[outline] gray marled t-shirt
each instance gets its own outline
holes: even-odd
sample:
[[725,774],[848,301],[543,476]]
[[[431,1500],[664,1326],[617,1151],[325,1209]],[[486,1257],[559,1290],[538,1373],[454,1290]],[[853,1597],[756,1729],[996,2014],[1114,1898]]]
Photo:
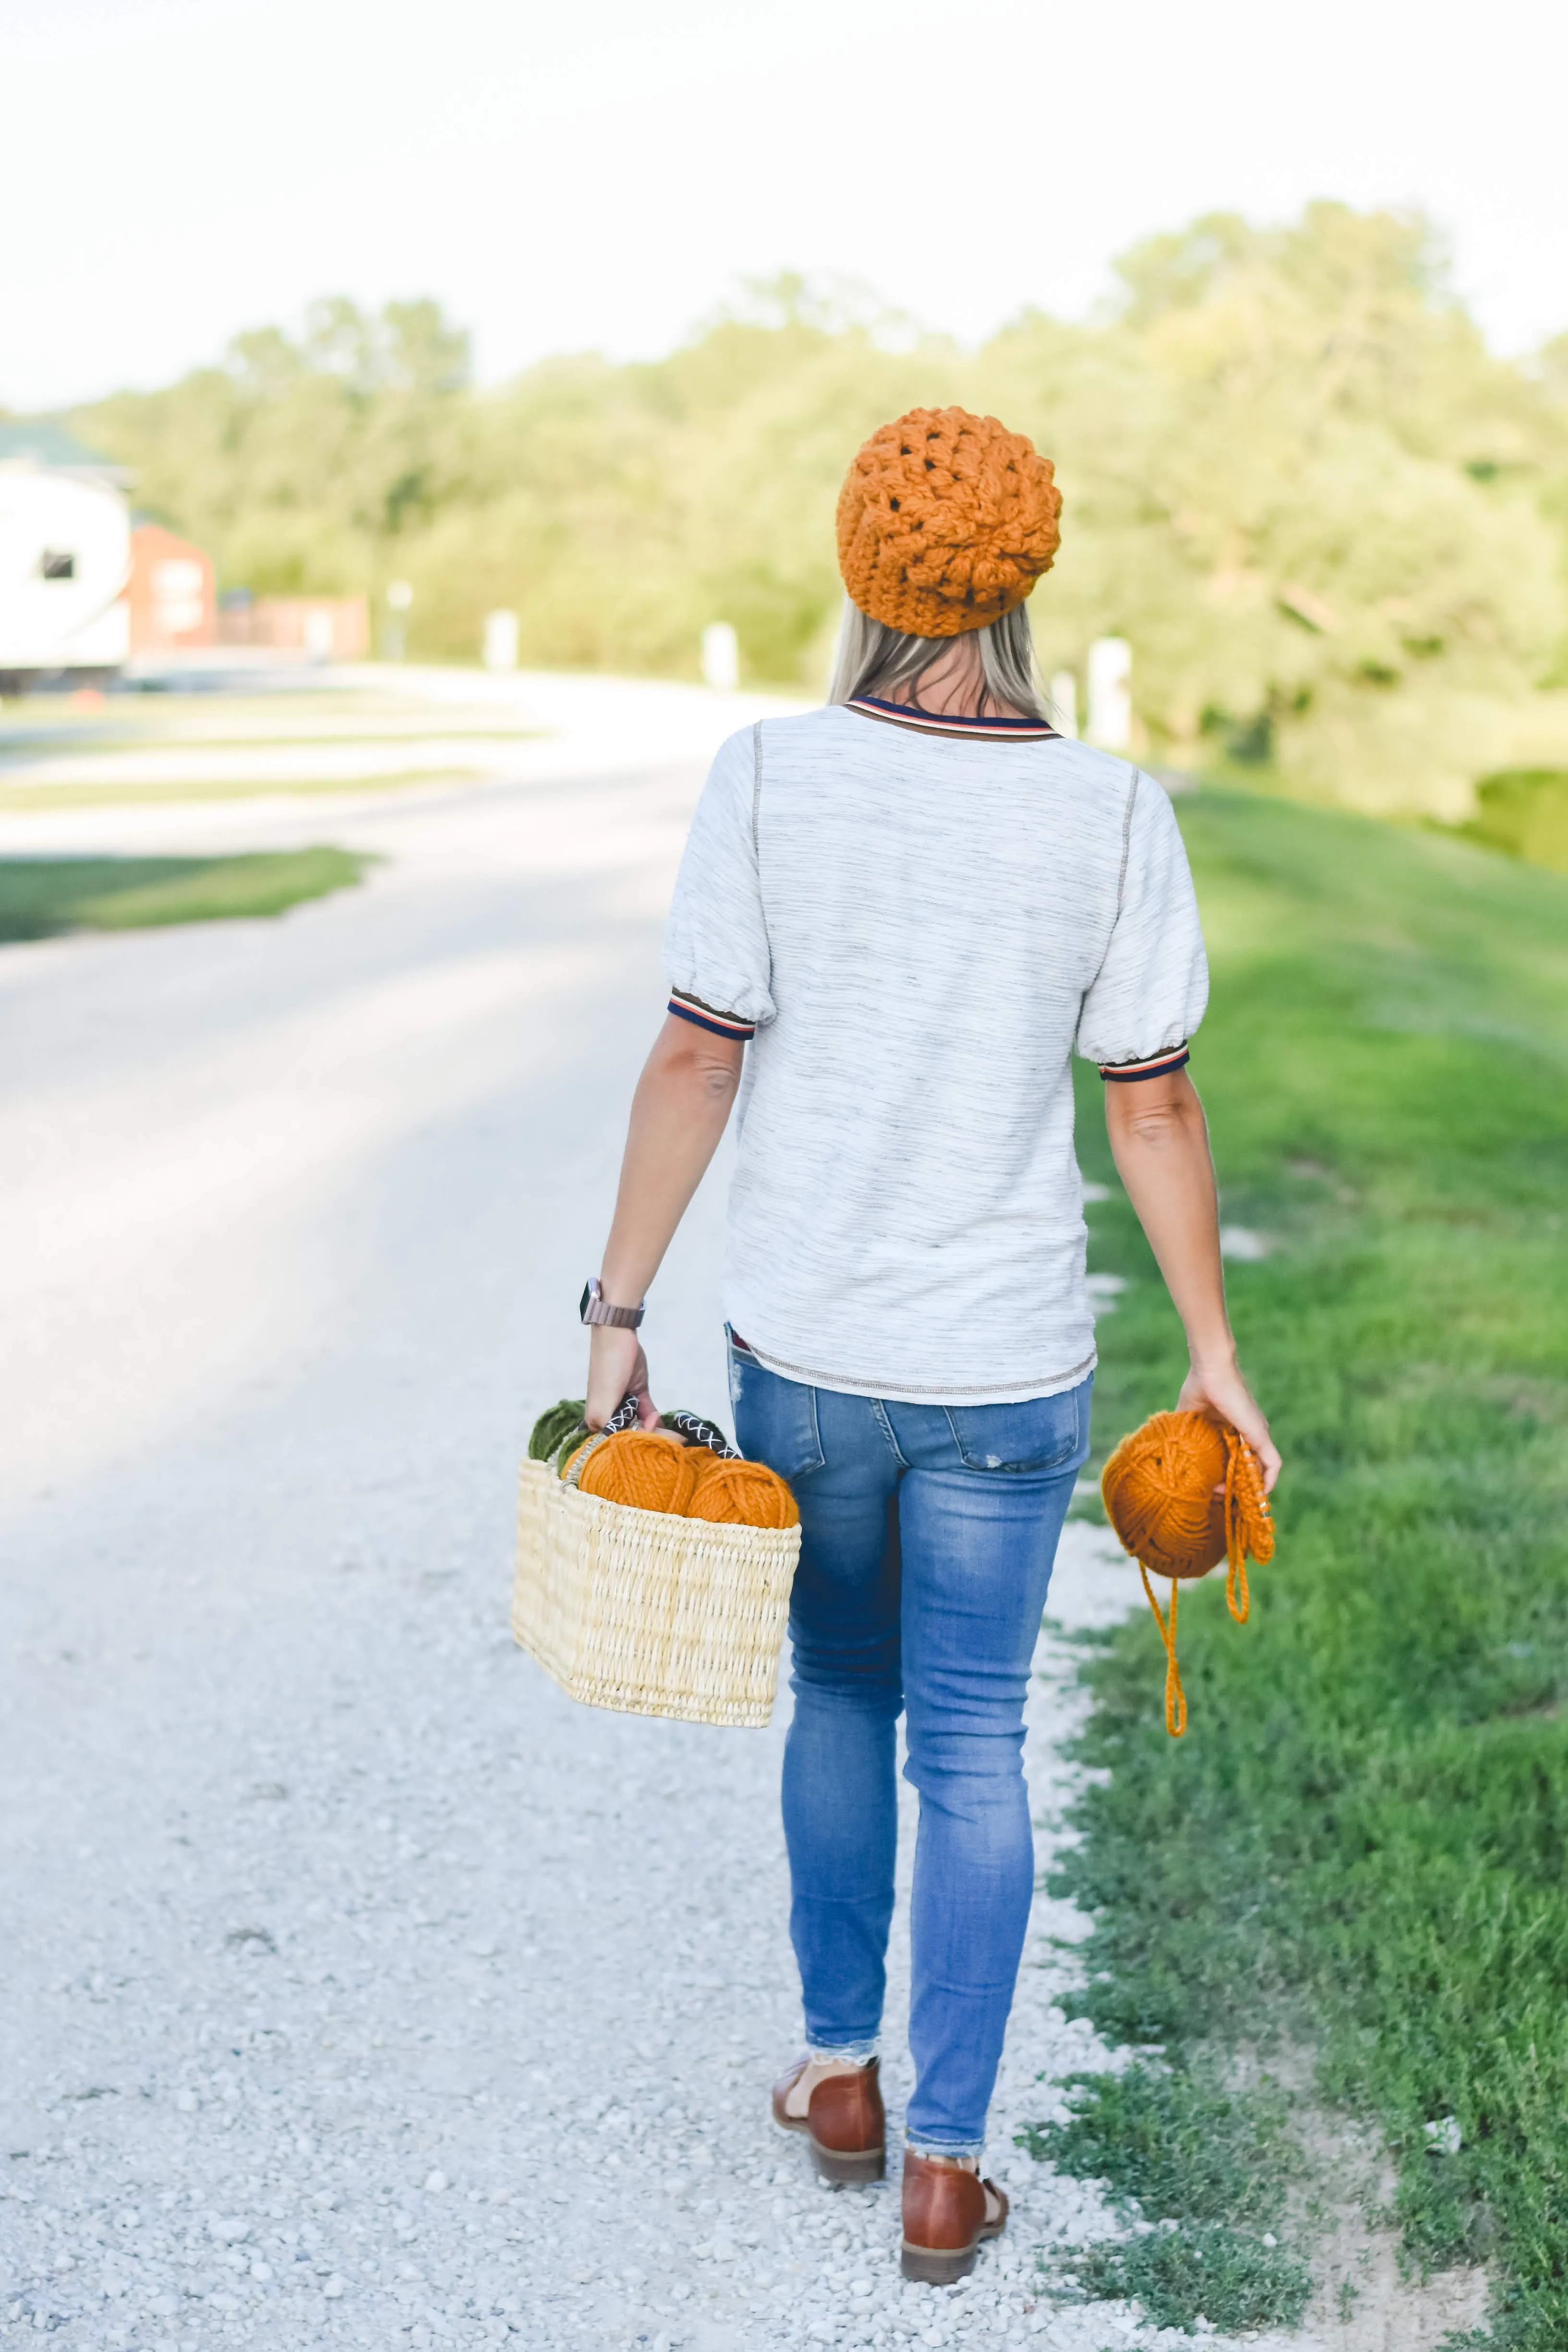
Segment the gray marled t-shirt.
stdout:
[[1077,1384],[1095,1363],[1069,1064],[1073,1050],[1126,1078],[1141,1065],[1176,1066],[1206,1004],[1205,957],[1187,860],[1166,793],[1123,761],[1044,730],[933,730],[863,703],[763,722],[722,745],[700,798],[678,880],[665,945],[673,1010],[723,1033],[749,1037],[723,1281],[724,1314],[768,1369],[823,1387],[913,1402],[980,1402],[1044,1395]]

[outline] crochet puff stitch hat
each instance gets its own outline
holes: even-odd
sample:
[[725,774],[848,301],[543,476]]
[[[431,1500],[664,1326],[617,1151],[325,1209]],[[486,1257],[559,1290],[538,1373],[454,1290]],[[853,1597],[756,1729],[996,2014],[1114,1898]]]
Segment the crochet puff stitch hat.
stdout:
[[1022,604],[1053,560],[1059,543],[1060,491],[1055,487],[1052,466],[1024,436],[1009,433],[997,420],[954,406],[940,410],[917,408],[876,431],[858,452],[849,467],[837,505],[837,533],[841,574],[850,599],[869,617],[900,631],[931,638],[952,636],[993,623]]

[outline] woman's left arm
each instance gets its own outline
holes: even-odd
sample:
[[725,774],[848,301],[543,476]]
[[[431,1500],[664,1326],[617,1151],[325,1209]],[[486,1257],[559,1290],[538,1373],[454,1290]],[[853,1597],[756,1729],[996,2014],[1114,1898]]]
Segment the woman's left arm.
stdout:
[[1249,1442],[1260,1460],[1266,1491],[1272,1490],[1282,1465],[1268,1424],[1240,1370],[1226,1307],[1215,1173],[1202,1105],[1185,1067],[1173,1073],[1134,1081],[1110,1079],[1105,1088],[1108,1133],[1119,1174],[1143,1228],[1186,1333],[1191,1366],[1178,1399],[1178,1409],[1194,1411],[1229,1424]]
[[[745,1045],[669,1014],[643,1069],[634,1097],[613,1223],[599,1273],[603,1296],[611,1305],[640,1306],[722,1136],[739,1086]],[[591,1331],[585,1418],[591,1429],[602,1426],[628,1392],[637,1395],[641,1426],[657,1427],[658,1416],[649,1394],[647,1360],[637,1332],[601,1325]]]

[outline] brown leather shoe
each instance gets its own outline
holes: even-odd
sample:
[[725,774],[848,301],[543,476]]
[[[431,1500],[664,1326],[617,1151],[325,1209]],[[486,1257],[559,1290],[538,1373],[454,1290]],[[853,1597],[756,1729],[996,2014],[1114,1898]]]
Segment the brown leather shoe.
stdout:
[[906,2150],[902,2186],[902,2273],[908,2279],[933,2284],[950,2284],[973,2269],[980,2242],[1002,2234],[1008,2216],[1008,2200],[998,2187],[956,2161],[925,2158]]
[[879,2085],[879,2061],[835,2072],[824,2072],[806,2056],[775,2084],[773,2093],[773,2116],[781,2129],[807,2135],[816,2169],[826,2180],[844,2185],[863,2185],[884,2179],[886,2168],[886,2124]]

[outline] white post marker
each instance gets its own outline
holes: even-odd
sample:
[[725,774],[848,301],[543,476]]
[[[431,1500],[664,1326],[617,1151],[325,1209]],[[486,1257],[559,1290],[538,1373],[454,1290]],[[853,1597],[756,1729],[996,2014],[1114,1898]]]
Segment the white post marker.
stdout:
[[739,683],[739,652],[737,634],[732,625],[724,622],[714,622],[704,628],[701,639],[701,668],[703,678],[710,688],[719,691],[734,692]]
[[1063,668],[1054,673],[1050,680],[1047,698],[1056,728],[1059,735],[1075,740],[1079,735],[1077,681],[1075,672]]
[[1131,737],[1131,671],[1132,651],[1126,638],[1102,637],[1090,644],[1088,659],[1088,740],[1100,748],[1123,754],[1130,748]]
[[409,583],[394,580],[385,589],[385,603],[389,616],[384,625],[383,653],[384,659],[399,663],[405,658],[406,614],[414,600],[414,590]]
[[487,614],[484,625],[483,660],[486,668],[493,672],[509,672],[516,669],[518,658],[519,624],[516,612],[499,608]]

